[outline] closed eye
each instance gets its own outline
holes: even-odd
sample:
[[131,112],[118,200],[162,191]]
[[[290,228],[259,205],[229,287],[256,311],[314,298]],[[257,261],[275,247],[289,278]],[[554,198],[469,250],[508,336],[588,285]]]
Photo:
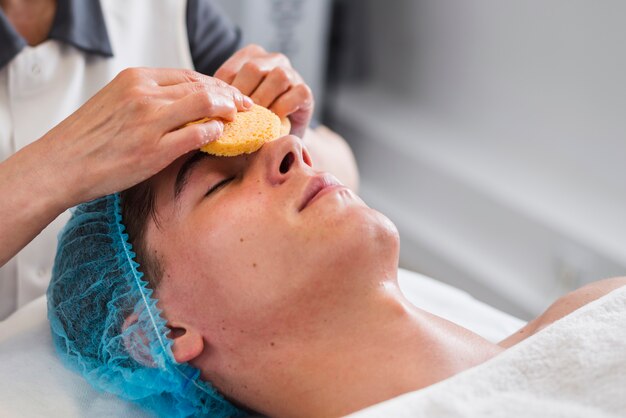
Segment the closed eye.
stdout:
[[218,190],[236,178],[236,176],[232,176],[232,177],[227,178],[217,183],[210,188],[205,195],[205,197]]

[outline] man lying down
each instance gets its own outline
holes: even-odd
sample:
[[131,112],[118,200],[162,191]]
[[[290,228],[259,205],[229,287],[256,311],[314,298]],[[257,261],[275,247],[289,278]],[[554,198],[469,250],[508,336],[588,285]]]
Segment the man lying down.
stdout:
[[603,280],[558,300],[547,312],[499,344],[493,344],[468,330],[412,306],[398,290],[397,279],[399,240],[396,228],[386,217],[370,208],[328,174],[315,172],[308,154],[296,137],[286,136],[266,144],[254,154],[232,157],[215,157],[198,151],[187,154],[147,181],[121,193],[80,205],[60,238],[56,264],[49,293],[49,312],[55,345],[66,364],[82,373],[94,386],[138,402],[162,416],[208,415],[217,417],[250,415],[316,417],[345,415],[390,398],[431,385],[488,360],[579,307],[626,283],[626,278]]

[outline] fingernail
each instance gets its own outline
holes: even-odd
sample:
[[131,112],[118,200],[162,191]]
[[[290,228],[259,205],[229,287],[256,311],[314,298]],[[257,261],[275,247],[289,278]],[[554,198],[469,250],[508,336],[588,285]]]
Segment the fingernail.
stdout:
[[[224,123],[219,120],[213,120],[204,124],[204,136],[202,140],[202,146],[217,139],[221,136],[224,128]],[[212,125],[212,128],[206,125]]]
[[218,137],[222,134],[224,129],[224,125],[223,121],[219,120],[214,120],[214,125],[215,127],[214,132],[216,133],[216,137]]
[[243,96],[243,102],[245,107],[249,109],[250,108],[252,107],[254,103],[252,99],[251,98],[247,96]]

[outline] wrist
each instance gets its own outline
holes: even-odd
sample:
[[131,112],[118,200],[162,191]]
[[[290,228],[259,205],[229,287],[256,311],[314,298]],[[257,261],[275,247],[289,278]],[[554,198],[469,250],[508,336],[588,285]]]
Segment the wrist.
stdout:
[[14,154],[6,160],[0,163],[0,194],[2,198],[0,206],[0,237],[10,237],[11,239],[0,240],[0,266],[7,262],[39,234],[49,224],[69,207],[59,193],[55,192],[54,180],[53,176],[45,175],[41,170],[41,165],[45,164],[32,146],[28,146]]
[[55,166],[53,157],[41,146],[41,139],[22,148],[6,161],[11,165],[11,170],[13,174],[14,184],[19,199],[32,211],[34,216],[53,219],[70,207],[77,203],[71,194],[72,186],[63,181],[67,176],[62,167]]

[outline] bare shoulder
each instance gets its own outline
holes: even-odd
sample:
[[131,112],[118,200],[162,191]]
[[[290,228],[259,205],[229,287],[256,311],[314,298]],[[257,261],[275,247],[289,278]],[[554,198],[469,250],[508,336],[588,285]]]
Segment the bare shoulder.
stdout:
[[605,295],[618,288],[626,285],[626,277],[616,277],[598,281],[591,283],[571,292],[560,298],[555,302],[541,315],[528,323],[522,328],[514,334],[499,343],[499,345],[506,348],[510,347],[536,333],[561,318],[573,312],[579,308]]

